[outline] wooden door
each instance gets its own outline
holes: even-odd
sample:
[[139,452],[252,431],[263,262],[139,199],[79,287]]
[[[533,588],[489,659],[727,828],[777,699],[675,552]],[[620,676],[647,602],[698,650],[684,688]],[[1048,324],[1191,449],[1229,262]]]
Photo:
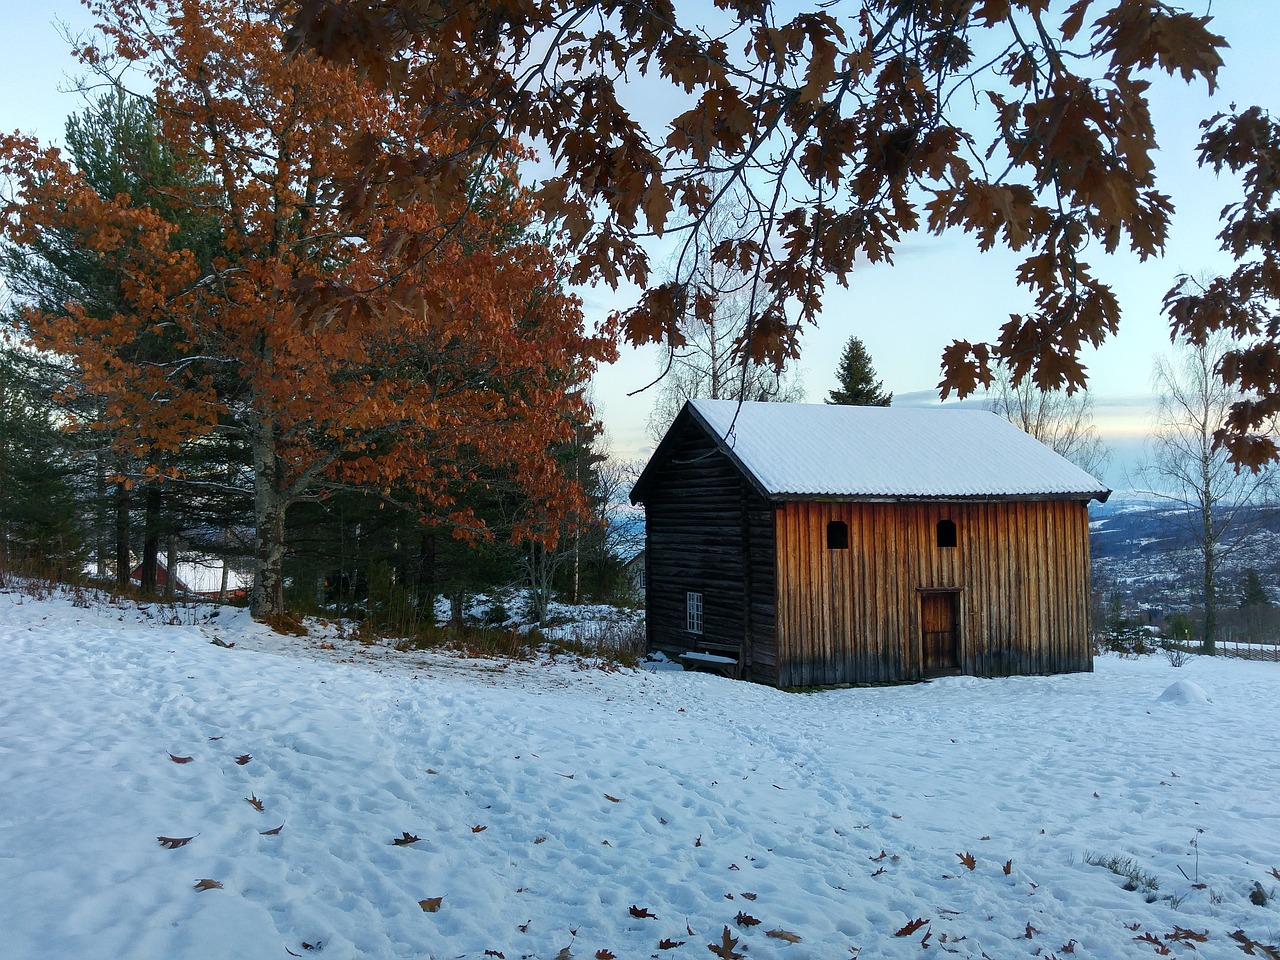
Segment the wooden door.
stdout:
[[921,594],[922,671],[927,674],[953,672],[959,669],[958,647],[959,591],[928,591]]

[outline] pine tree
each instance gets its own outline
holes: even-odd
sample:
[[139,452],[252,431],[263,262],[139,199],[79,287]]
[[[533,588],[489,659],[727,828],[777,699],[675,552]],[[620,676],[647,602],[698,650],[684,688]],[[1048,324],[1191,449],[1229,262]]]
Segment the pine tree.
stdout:
[[837,370],[838,388],[829,392],[827,403],[835,405],[878,406],[890,406],[893,394],[883,390],[883,382],[876,379],[876,374],[869,355],[860,339],[851,336],[844,349]]

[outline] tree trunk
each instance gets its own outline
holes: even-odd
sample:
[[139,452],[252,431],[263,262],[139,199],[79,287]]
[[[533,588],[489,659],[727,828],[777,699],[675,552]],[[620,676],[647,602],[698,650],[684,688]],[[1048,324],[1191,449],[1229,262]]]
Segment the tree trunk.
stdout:
[[178,562],[178,550],[176,533],[171,530],[168,534],[166,542],[166,568],[167,572],[164,593],[165,598],[171,600],[176,596],[177,582],[176,570]]
[[221,575],[218,596],[219,601],[226,601],[229,582],[229,560],[225,555],[222,559]]
[[435,626],[436,568],[436,535],[434,530],[423,528],[420,533],[418,557],[414,587],[420,618],[424,617],[431,626]]
[[278,489],[278,468],[273,424],[263,417],[254,427],[252,441],[252,456],[254,473],[255,515],[255,566],[251,602],[251,615],[259,620],[284,614],[283,579],[283,562],[285,554],[285,516],[287,504]]
[[1218,536],[1212,511],[1213,505],[1222,496],[1214,487],[1211,469],[1213,453],[1208,410],[1201,424],[1201,518],[1203,561],[1204,623],[1202,653],[1213,655],[1216,651],[1216,626],[1217,616],[1214,584],[1216,569],[1216,545]]
[[105,579],[109,565],[108,558],[110,535],[110,523],[107,496],[107,474],[103,452],[97,452],[94,458],[95,507],[94,528],[96,577],[101,581]]
[[1204,623],[1202,653],[1211,655],[1216,653],[1216,640],[1217,618],[1215,584],[1216,565],[1213,547],[1207,544],[1204,559]]
[[115,504],[115,541],[116,583],[117,589],[123,591],[129,587],[131,573],[130,528],[130,491],[123,481],[118,481],[116,485]]
[[140,587],[144,595],[153,597],[157,595],[158,573],[158,560],[160,544],[160,515],[162,503],[162,494],[157,485],[151,484],[145,489],[144,504],[144,535],[140,576]]

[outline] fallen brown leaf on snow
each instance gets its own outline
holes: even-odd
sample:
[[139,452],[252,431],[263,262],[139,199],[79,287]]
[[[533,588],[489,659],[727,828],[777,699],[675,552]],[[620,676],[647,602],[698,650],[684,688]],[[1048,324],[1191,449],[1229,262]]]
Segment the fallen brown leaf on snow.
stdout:
[[282,830],[284,825],[283,823],[275,828],[262,831],[259,831],[261,836],[273,836],[278,835]]
[[223,888],[223,884],[215,879],[199,879],[194,885],[194,889],[198,891],[203,891]]
[[708,949],[723,960],[741,960],[746,954],[736,952],[733,948],[738,944],[738,939],[733,937],[727,925],[723,927],[722,939],[719,944],[712,943],[707,945]]
[[264,805],[263,801],[256,797],[256,794],[251,794],[251,797],[244,799],[259,812],[264,812]]
[[774,929],[766,932],[766,936],[772,938],[781,940],[791,943],[800,943],[802,938],[798,935],[782,929]]
[[420,841],[420,837],[410,834],[407,832],[402,832],[402,836],[398,838],[394,838],[392,842],[394,845],[401,846],[411,845]]
[[168,756],[174,763],[181,764],[189,763],[193,761],[193,756],[188,756],[182,757],[169,753]]
[[194,838],[194,835],[190,837],[179,838],[159,836],[155,839],[164,847],[168,849],[176,849],[184,846]]
[[244,765],[250,762],[253,758],[251,754],[246,754],[237,757],[235,762],[239,765]]
[[442,903],[443,897],[431,897],[418,901],[421,908],[424,912],[433,913],[438,912]]

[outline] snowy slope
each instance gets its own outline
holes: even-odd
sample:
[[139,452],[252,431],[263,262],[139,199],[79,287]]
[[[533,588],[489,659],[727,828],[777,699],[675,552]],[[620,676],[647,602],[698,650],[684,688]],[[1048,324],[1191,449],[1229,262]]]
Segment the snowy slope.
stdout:
[[[958,957],[1153,957],[1134,937],[1195,930],[1200,957],[1241,955],[1232,933],[1270,945],[1280,940],[1280,908],[1250,903],[1251,889],[1280,887],[1280,808],[1276,803],[1280,665],[1198,660],[1176,671],[1162,659],[1099,659],[1095,675],[987,681],[960,677],[917,686],[792,694],[700,674],[599,671],[572,659],[549,663],[484,662],[366,648],[331,637],[277,638],[236,613],[208,622],[162,625],[162,612],[0,593],[0,958],[415,958],[706,957],[727,926],[748,958],[911,957],[941,950]],[[1160,882],[1153,903],[1090,858],[1128,858]],[[176,850],[161,847],[158,836],[193,839]],[[393,845],[406,831],[420,842]]]

